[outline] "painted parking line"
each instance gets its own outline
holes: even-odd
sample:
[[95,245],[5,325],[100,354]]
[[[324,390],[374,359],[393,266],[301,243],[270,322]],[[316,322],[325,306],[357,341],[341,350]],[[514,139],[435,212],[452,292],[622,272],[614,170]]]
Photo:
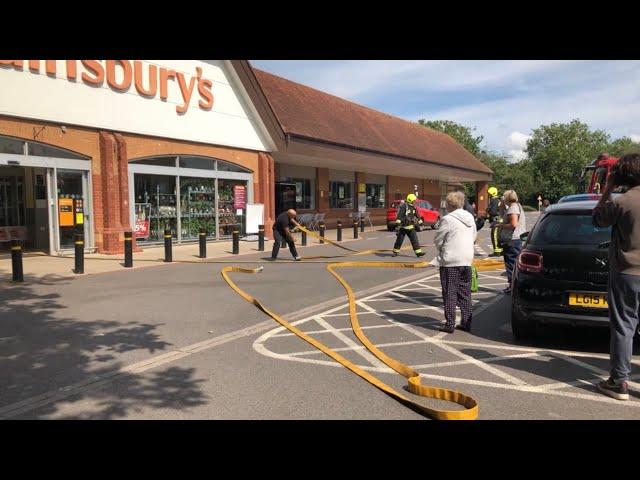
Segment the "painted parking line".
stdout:
[[[417,311],[433,311],[442,314],[442,305],[431,305],[427,302],[441,299],[438,273],[418,280],[367,296],[356,301],[359,315],[365,315],[369,320],[380,323],[363,326],[362,330],[389,332],[389,341],[373,343],[379,348],[415,348],[425,344],[453,355],[456,360],[412,365],[426,380],[473,385],[537,395],[565,397],[581,401],[590,401],[640,408],[640,401],[635,399],[623,402],[602,395],[595,390],[595,382],[608,376],[606,371],[583,360],[582,358],[609,360],[608,354],[575,351],[564,349],[549,349],[475,341],[473,337],[469,339],[455,340],[448,334],[414,327],[443,324],[437,318],[409,324],[393,320],[394,314]],[[576,380],[546,383],[541,385],[532,385],[503,363],[511,359],[531,359],[554,358],[585,371]],[[318,358],[322,352],[312,349],[287,353],[274,353],[267,347],[272,339],[293,334],[280,333],[283,329],[274,329],[260,336],[254,343],[254,349],[262,354],[279,360],[300,362],[342,368],[337,362]],[[482,301],[474,303],[474,317],[504,297],[496,290],[486,287],[484,292],[473,293],[474,299],[481,295]],[[460,377],[455,370],[473,365],[495,377],[494,381]],[[302,329],[313,320],[327,316],[347,319],[348,313],[343,312],[349,305],[345,304],[340,307],[296,322],[298,327]],[[506,286],[506,279],[487,272],[478,272],[481,285],[495,287]],[[461,351],[469,348],[481,348],[501,352],[484,358],[476,358]],[[313,329],[310,334],[330,334],[350,332],[350,327],[339,328],[331,325],[329,329]],[[394,373],[385,366],[359,365],[367,371],[382,373]],[[334,350],[342,352],[366,350],[354,341],[354,345],[345,345]],[[392,341],[395,331],[410,333],[414,338]],[[451,368],[451,375],[432,374],[428,371],[437,368]],[[384,308],[394,301],[413,305],[405,308]],[[630,386],[640,389],[640,384],[632,380],[640,379],[640,375],[631,376]],[[593,389],[593,393],[576,390],[586,385]],[[633,365],[640,365],[640,360],[633,359]],[[522,371],[526,375],[536,372]]]

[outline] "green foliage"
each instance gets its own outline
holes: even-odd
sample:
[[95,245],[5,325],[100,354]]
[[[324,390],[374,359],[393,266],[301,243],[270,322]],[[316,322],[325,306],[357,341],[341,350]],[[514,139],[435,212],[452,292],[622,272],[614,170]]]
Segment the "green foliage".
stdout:
[[503,194],[505,190],[515,190],[519,197],[520,203],[532,205],[537,205],[537,193],[532,174],[532,165],[528,158],[515,163],[510,163],[505,155],[494,152],[483,152],[477,157],[494,172],[490,186],[494,186],[499,190],[499,195]]
[[616,157],[620,157],[625,154],[635,152],[640,152],[640,143],[635,142],[628,137],[622,137],[617,139],[610,143],[607,149],[607,153]]
[[438,120],[426,121],[424,118],[417,121],[421,125],[446,134],[451,137],[471,153],[477,156],[482,150],[480,146],[484,138],[483,136],[474,136],[475,126],[474,128],[470,128],[449,120]]
[[598,154],[606,151],[610,141],[610,135],[602,130],[591,130],[587,124],[575,119],[569,123],[559,124],[543,125],[534,130],[532,136],[527,144],[527,155],[531,163],[533,179],[537,188],[545,198],[555,201],[565,195],[578,193],[581,189],[581,178],[582,169],[596,158]]
[[[481,147],[484,136],[475,134],[476,128],[472,128],[447,120],[428,120],[422,119],[417,122],[424,126],[447,134],[480,160],[494,172],[490,185],[498,188],[500,194],[509,189],[516,190],[522,204],[528,205],[537,210],[537,195],[554,202],[563,196],[583,192],[581,176],[584,167],[592,163],[598,155],[605,152],[618,157],[631,152],[640,152],[640,143],[624,137],[611,141],[610,135],[602,130],[592,130],[587,124],[575,119],[568,123],[553,123],[549,125],[542,125],[532,131],[532,135],[527,144],[526,158],[517,162],[510,162],[505,154],[487,151]],[[476,194],[476,186],[474,182],[464,184],[466,195],[472,200]]]

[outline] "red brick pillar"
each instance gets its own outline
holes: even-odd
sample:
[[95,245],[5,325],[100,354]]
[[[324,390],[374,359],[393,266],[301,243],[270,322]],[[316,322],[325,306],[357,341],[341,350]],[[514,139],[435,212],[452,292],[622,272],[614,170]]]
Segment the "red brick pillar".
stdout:
[[[366,174],[363,172],[355,172],[355,181],[354,204],[354,212],[360,211],[359,210],[360,205],[358,201],[359,200],[360,184],[366,184]],[[362,205],[366,207],[366,203]],[[366,198],[365,201],[366,202]]]
[[114,254],[123,253],[123,230],[121,222],[120,195],[119,189],[120,178],[118,166],[118,146],[112,133],[100,131],[100,172],[102,187],[102,203],[103,217],[102,246],[98,249],[99,253]]
[[259,202],[264,203],[264,213],[265,235],[268,239],[271,235],[272,228],[275,221],[275,163],[273,157],[268,152],[258,152],[258,188],[255,192]]
[[477,211],[479,215],[486,215],[486,210],[488,206],[488,182],[476,182],[476,187],[477,197],[476,201],[477,207]]
[[329,169],[325,168],[316,168],[316,208],[319,213],[325,213],[330,209],[329,204]]
[[[130,218],[129,188],[127,142],[121,134],[115,133],[114,134],[118,150],[117,163],[118,167],[119,187],[120,219],[123,232],[132,230]],[[137,246],[134,234],[132,244],[134,253],[143,251]],[[134,188],[133,184],[131,187]]]

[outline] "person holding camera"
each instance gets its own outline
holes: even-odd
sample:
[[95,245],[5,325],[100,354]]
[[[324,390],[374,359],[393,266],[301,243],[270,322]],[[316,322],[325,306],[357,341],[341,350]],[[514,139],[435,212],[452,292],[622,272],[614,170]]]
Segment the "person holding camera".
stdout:
[[[598,390],[606,395],[619,400],[628,400],[628,382],[631,370],[631,363],[633,351],[633,336],[638,328],[640,312],[640,153],[631,153],[620,158],[607,179],[601,198],[593,211],[593,220],[595,225],[602,228],[612,226],[611,241],[609,248],[609,277],[608,294],[610,329],[610,377],[597,385]],[[617,187],[628,187],[627,192],[612,200],[611,194]]]

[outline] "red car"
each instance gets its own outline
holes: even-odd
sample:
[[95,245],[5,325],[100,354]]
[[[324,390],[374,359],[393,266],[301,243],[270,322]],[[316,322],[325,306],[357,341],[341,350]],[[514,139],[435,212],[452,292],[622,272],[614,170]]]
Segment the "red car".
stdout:
[[[423,221],[423,226],[429,226],[434,230],[438,228],[440,223],[440,211],[434,207],[426,200],[417,199],[413,202],[418,214]],[[393,231],[397,228],[396,223],[397,210],[403,201],[398,200],[393,202],[387,212],[387,226],[389,231]]]

